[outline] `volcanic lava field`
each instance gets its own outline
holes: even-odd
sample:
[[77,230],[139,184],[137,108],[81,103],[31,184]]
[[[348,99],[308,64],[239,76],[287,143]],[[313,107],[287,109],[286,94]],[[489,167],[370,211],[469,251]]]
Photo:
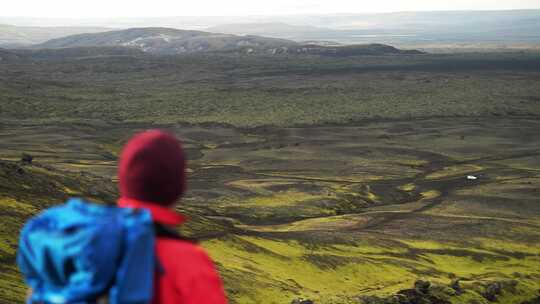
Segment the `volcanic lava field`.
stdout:
[[451,303],[489,303],[485,291],[495,284],[501,287],[494,300],[500,303],[524,303],[537,297],[540,286],[540,90],[537,55],[524,54],[498,54],[486,59],[479,55],[416,55],[405,61],[399,57],[372,57],[316,59],[240,59],[233,57],[185,58],[92,58],[0,64],[0,218],[0,303],[21,302],[26,292],[14,262],[19,229],[28,217],[71,196],[85,197],[97,202],[114,203],[117,198],[116,160],[123,144],[137,131],[154,128],[170,130],[181,138],[189,159],[188,192],[177,207],[191,219],[180,232],[198,239],[217,263],[231,303],[290,303],[295,299],[310,299],[318,303],[355,303],[392,295],[422,279],[436,286],[447,286],[459,280],[463,291],[440,289]]

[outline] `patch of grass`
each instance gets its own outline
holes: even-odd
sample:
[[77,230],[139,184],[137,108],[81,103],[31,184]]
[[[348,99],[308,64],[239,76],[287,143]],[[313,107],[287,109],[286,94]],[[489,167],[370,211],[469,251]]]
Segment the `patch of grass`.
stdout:
[[405,184],[398,187],[399,190],[400,188],[400,190],[409,192],[414,190],[417,187],[414,184],[410,183],[406,184]]
[[[386,247],[376,246],[381,241],[371,240],[367,243],[322,245],[317,242],[311,243],[306,239],[301,241],[293,240],[288,241],[258,237],[240,237],[241,243],[230,238],[205,242],[204,245],[224,269],[235,269],[249,274],[249,279],[256,285],[264,285],[271,278],[286,285],[281,296],[275,301],[287,301],[299,294],[326,304],[337,297],[350,300],[361,294],[374,294],[381,295],[390,294],[411,285],[416,278],[422,277],[434,282],[449,284],[453,278],[464,278],[473,286],[484,284],[486,280],[502,280],[517,279],[519,288],[516,292],[507,291],[500,298],[506,303],[518,303],[533,296],[538,287],[536,279],[540,274],[536,269],[540,269],[538,259],[534,257],[518,258],[507,256],[500,256],[500,251],[490,252],[488,248],[477,247],[471,248],[459,243],[444,243],[429,241],[408,240]],[[452,303],[466,303],[475,299],[483,303],[481,292],[467,290],[464,294],[452,299]],[[264,288],[249,290],[249,299],[267,303],[268,294]],[[228,288],[234,290],[235,286],[248,284],[246,282],[237,282],[240,278],[236,277],[226,281]],[[242,297],[236,297],[233,292],[231,296],[235,303],[250,303]],[[507,249],[523,248],[522,245],[509,243]],[[474,255],[483,255],[482,260],[476,259]]]
[[[264,251],[255,252],[231,246],[231,241],[223,240],[215,240],[204,243],[205,247],[222,267],[229,269],[236,269],[250,273],[249,279],[257,283],[266,281],[271,278],[288,286],[279,297],[271,300],[278,302],[287,302],[297,294],[301,294],[324,303],[330,303],[327,299],[340,296],[352,296],[360,289],[375,285],[375,289],[389,284],[401,284],[396,278],[411,275],[405,270],[372,260],[350,257],[325,254],[314,254],[318,249],[310,249],[309,244],[303,245],[292,242],[286,243],[282,241],[248,237],[242,239],[274,253],[265,255]],[[251,299],[255,299],[259,302],[268,303],[268,295],[264,289],[251,290]],[[237,303],[245,303],[242,298],[232,297]]]
[[0,208],[4,211],[18,213],[22,215],[23,216],[27,216],[33,214],[34,214],[39,210],[30,204],[21,202],[16,200],[12,198],[1,198],[0,196]]
[[3,265],[0,272],[0,286],[2,287],[0,290],[0,303],[23,303],[28,290],[24,283],[22,282],[22,278],[18,272],[15,267],[11,266]]
[[249,199],[241,203],[242,206],[247,208],[254,207],[260,207],[271,208],[287,206],[292,206],[296,205],[300,203],[306,202],[328,197],[320,195],[301,192],[290,190],[289,191],[277,192],[270,196],[260,196]]

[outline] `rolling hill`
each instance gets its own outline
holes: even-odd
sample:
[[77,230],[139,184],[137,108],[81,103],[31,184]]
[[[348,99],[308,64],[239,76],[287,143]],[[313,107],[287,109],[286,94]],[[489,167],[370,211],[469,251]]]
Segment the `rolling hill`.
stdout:
[[57,49],[95,47],[121,47],[141,50],[143,52],[155,55],[171,55],[209,52],[276,55],[285,54],[300,54],[340,56],[401,54],[419,54],[419,51],[404,51],[387,45],[377,44],[339,46],[329,46],[314,44],[301,44],[290,40],[248,35],[245,36],[165,28],[134,28],[125,30],[88,34],[75,35],[51,40],[33,47],[36,49]]
[[103,46],[120,46],[140,49],[145,52],[158,55],[169,55],[187,53],[221,51],[232,51],[245,49],[248,52],[255,52],[263,50],[267,50],[297,45],[295,42],[286,40],[253,36],[239,36],[224,34],[216,34],[202,31],[180,30],[168,28],[131,28],[131,29],[90,34],[75,35],[51,40],[35,46],[37,48],[57,48],[80,47]]
[[[323,40],[346,44],[358,44],[381,43],[400,47],[433,49],[450,47],[460,49],[476,46],[488,49],[499,48],[538,48],[540,38],[538,29],[540,25],[540,9],[524,10],[476,11],[436,11],[363,14],[334,14],[312,15],[219,17],[191,17],[181,16],[146,18],[72,19],[0,17],[0,24],[12,24],[30,27],[65,25],[71,27],[83,27],[86,31],[88,27],[122,28],[163,27],[179,29],[200,30],[235,35],[253,35],[302,41],[319,41]],[[56,38],[70,34],[66,34],[48,38]]]

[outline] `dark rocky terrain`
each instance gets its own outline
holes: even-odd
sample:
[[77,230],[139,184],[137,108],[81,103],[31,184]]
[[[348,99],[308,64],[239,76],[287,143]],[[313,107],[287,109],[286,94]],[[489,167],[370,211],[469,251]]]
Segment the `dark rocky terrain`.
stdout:
[[537,302],[540,285],[540,174],[540,85],[540,54],[533,52],[434,54],[396,53],[393,48],[381,46],[383,53],[334,55],[308,54],[251,54],[225,51],[159,56],[134,47],[110,46],[83,46],[75,48],[0,50],[0,76],[0,303],[22,302],[26,291],[14,263],[18,232],[24,221],[44,208],[63,202],[68,196],[80,196],[104,203],[116,201],[116,167],[119,149],[134,132],[151,128],[167,129],[181,137],[189,158],[189,191],[177,208],[191,218],[181,233],[199,238],[218,265],[231,303],[288,303],[299,298],[317,303],[387,303],[520,304]]

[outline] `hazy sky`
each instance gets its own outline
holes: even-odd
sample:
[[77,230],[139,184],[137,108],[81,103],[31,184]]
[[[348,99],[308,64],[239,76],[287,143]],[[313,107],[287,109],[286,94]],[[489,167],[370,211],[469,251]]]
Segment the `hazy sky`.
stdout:
[[145,17],[168,16],[231,16],[254,15],[307,14],[342,13],[358,13],[432,10],[486,10],[511,9],[540,8],[540,0],[367,0],[264,0],[191,0],[187,1],[179,0],[116,0],[2,0],[0,8],[0,16],[58,17],[80,18],[85,17]]

